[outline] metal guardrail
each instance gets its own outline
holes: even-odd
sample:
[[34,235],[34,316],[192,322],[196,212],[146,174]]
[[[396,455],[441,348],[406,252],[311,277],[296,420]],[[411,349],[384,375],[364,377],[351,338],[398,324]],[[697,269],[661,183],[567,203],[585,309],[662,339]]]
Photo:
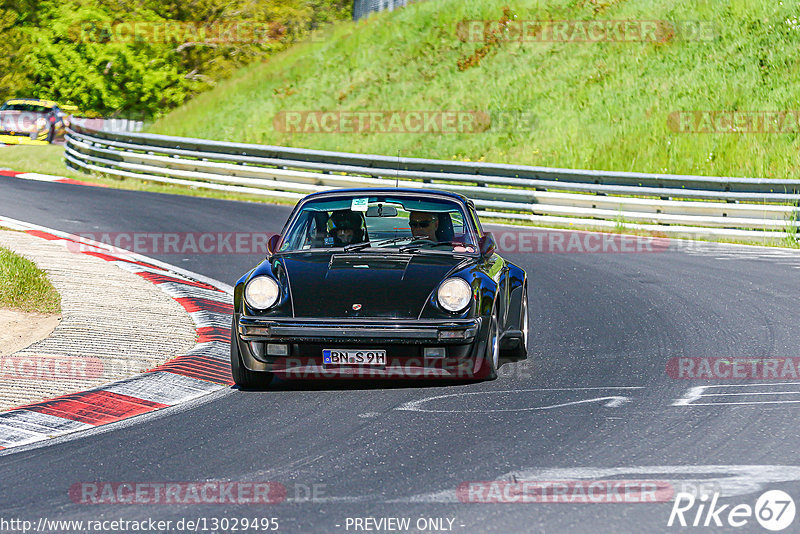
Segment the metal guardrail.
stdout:
[[473,199],[484,217],[600,228],[622,227],[701,237],[719,236],[748,240],[784,237],[795,229],[800,215],[800,180],[778,180],[576,170],[500,164],[391,157],[215,141],[137,133],[103,132],[73,124],[67,133],[65,159],[68,166],[84,171],[280,198],[299,198],[310,192],[340,187],[389,186],[440,189],[461,193]]
[[415,0],[354,0],[353,5],[353,20],[357,20],[370,14],[370,13],[388,10],[390,11],[403,6]]
[[83,127],[101,131],[120,132],[141,132],[144,127],[144,122],[139,120],[116,118],[93,118],[74,116],[70,116],[69,119],[70,124],[74,124]]

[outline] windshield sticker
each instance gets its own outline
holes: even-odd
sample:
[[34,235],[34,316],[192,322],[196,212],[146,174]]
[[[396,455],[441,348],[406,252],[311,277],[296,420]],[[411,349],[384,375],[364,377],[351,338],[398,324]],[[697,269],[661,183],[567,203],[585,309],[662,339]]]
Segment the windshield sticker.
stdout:
[[369,198],[353,198],[351,204],[351,211],[358,212],[366,212],[368,209],[368,204]]

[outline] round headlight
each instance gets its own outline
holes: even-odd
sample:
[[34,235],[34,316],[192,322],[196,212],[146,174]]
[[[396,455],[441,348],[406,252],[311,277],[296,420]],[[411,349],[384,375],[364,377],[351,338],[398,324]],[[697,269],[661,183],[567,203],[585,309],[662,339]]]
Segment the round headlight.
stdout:
[[438,292],[438,300],[442,307],[451,312],[456,312],[464,309],[469,304],[472,294],[470,285],[464,280],[460,278],[450,278],[440,285]]
[[41,117],[36,120],[35,125],[36,129],[39,130],[43,130],[47,128],[48,126],[47,120],[43,117]]
[[267,309],[276,303],[279,295],[279,288],[277,282],[269,276],[259,276],[250,280],[246,286],[244,295],[247,302],[252,308],[259,309]]

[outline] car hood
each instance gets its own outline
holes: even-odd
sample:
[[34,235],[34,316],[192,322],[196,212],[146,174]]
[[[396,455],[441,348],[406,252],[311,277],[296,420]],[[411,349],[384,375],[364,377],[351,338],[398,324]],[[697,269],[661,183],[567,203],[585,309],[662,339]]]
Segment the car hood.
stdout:
[[295,317],[302,318],[402,318],[416,319],[423,309],[430,294],[447,275],[469,259],[450,255],[379,253],[295,254],[284,256],[281,260],[288,276]]

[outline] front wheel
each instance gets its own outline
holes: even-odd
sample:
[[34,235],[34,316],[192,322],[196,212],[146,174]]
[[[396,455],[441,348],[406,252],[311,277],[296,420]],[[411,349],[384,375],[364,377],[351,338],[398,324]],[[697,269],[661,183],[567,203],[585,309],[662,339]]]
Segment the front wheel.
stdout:
[[520,310],[520,330],[522,334],[519,344],[514,350],[514,358],[518,360],[527,359],[527,348],[529,327],[528,306],[528,299],[527,286],[524,286],[523,292],[521,297]]
[[486,380],[495,380],[497,377],[497,371],[499,367],[500,351],[500,336],[499,323],[495,313],[491,314],[489,328],[486,343],[485,361],[484,364],[487,370]]
[[258,372],[247,369],[242,362],[238,344],[238,336],[236,330],[235,318],[234,317],[231,330],[231,366],[233,379],[236,385],[243,389],[253,389],[262,388],[268,386],[272,380],[273,374],[269,372]]

